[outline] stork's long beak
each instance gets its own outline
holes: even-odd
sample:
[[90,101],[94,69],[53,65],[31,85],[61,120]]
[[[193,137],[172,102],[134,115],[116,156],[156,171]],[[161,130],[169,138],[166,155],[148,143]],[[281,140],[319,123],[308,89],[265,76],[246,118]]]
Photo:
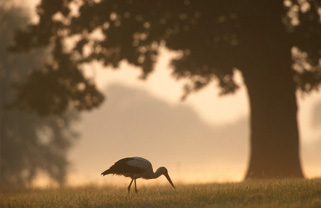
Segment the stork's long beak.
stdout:
[[169,175],[168,174],[167,172],[166,174],[163,175],[167,178],[167,179],[173,188],[175,189],[175,187]]

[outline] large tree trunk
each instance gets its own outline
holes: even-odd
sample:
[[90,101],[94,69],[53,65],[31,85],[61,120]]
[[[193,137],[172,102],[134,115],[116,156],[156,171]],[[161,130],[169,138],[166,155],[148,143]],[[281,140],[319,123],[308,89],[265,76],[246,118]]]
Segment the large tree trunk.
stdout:
[[299,151],[299,138],[297,120],[297,103],[295,93],[295,87],[293,81],[292,71],[290,69],[291,60],[290,53],[286,57],[275,51],[276,55],[270,54],[270,57],[266,57],[262,59],[253,60],[251,64],[247,65],[248,70],[244,70],[243,76],[248,92],[251,112],[250,117],[251,134],[250,143],[250,156],[249,167],[246,175],[246,179],[292,178],[302,178],[303,176],[300,162]]
[[[247,88],[251,112],[250,113],[250,126],[251,130],[250,141],[250,159],[246,179],[292,178],[302,178],[303,175],[300,162],[299,151],[299,137],[297,121],[297,114],[298,108],[295,94],[296,90],[293,78],[293,72],[291,68],[292,61],[291,56],[291,48],[293,44],[281,20],[284,13],[283,1],[280,0],[276,1],[252,1],[253,6],[252,15],[244,14],[243,18],[244,32],[240,39],[243,46],[239,52],[239,66],[242,71],[245,84]],[[268,19],[266,14],[272,14]]]

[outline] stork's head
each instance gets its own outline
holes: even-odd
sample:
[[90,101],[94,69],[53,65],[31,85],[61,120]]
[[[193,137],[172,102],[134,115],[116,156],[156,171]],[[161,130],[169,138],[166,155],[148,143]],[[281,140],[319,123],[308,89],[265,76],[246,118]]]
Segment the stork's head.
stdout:
[[164,167],[160,167],[159,169],[158,167],[157,173],[159,171],[161,174],[165,176],[173,188],[175,189],[175,187],[168,173],[168,170]]

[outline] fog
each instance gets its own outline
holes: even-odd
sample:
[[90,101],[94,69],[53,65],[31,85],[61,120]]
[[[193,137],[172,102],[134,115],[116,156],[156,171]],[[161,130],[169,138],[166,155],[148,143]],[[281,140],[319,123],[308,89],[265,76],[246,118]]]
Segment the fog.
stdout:
[[87,179],[100,181],[100,172],[114,163],[118,159],[129,156],[141,156],[151,160],[155,168],[159,166],[166,166],[174,178],[183,182],[189,182],[235,180],[241,180],[245,171],[248,154],[248,134],[249,130],[247,118],[241,118],[228,125],[220,126],[210,126],[200,119],[195,110],[183,102],[175,105],[169,104],[153,96],[143,89],[131,88],[117,84],[113,84],[106,90],[109,99],[102,105],[100,109],[83,115],[83,121],[79,126],[81,138],[70,155],[73,162],[73,178],[83,175]]
[[[249,154],[249,119],[244,117],[223,125],[210,125],[201,119],[193,107],[184,102],[177,104],[170,104],[154,96],[142,88],[134,88],[116,83],[109,86],[106,90],[107,100],[99,109],[83,114],[82,121],[77,128],[79,129],[81,138],[70,153],[72,164],[69,180],[71,184],[83,183],[108,184],[119,180],[117,176],[109,176],[103,177],[99,174],[119,159],[130,156],[143,156],[152,162],[154,169],[164,165],[168,168],[173,180],[185,183],[239,181],[243,179],[247,166]],[[305,142],[303,137],[301,150],[303,169],[307,177],[313,177],[320,176],[321,146],[321,139],[315,139],[311,142]],[[315,123],[320,122],[320,107],[318,107],[314,117]]]

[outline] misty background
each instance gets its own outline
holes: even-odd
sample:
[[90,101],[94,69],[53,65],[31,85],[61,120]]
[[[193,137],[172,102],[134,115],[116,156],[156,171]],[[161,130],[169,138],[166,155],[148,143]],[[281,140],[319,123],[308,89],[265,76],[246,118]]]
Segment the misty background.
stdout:
[[[105,90],[108,100],[100,108],[89,113],[83,113],[82,120],[77,127],[80,131],[80,139],[75,145],[70,154],[70,158],[73,163],[70,180],[71,184],[77,184],[76,178],[80,182],[110,184],[119,178],[110,176],[104,178],[99,175],[102,170],[108,167],[120,158],[128,156],[142,156],[150,159],[155,168],[167,166],[174,181],[185,182],[208,182],[239,181],[243,179],[247,166],[249,154],[249,125],[248,117],[242,117],[223,125],[211,125],[201,119],[197,112],[190,104],[183,102],[176,104],[169,103],[153,95],[149,92],[139,87],[135,88],[118,83],[111,83]],[[301,156],[304,172],[307,177],[319,177],[321,172],[320,162],[321,158],[320,150],[321,146],[321,132],[317,125],[321,117],[321,101],[314,108],[311,124],[318,132],[313,139],[302,136]]]
[[[201,111],[189,102],[189,98],[184,102],[171,102],[158,96],[143,83],[138,85],[128,84],[109,79],[102,89],[108,99],[97,109],[79,114],[72,112],[66,115],[44,119],[30,113],[22,113],[5,108],[4,101],[12,99],[14,92],[12,88],[12,83],[18,83],[23,81],[27,75],[26,67],[36,68],[40,65],[45,51],[35,51],[27,56],[23,55],[7,55],[6,46],[11,40],[15,27],[22,26],[31,19],[27,14],[18,9],[9,13],[17,15],[20,11],[22,16],[9,22],[1,21],[2,25],[1,30],[6,32],[1,35],[1,102],[3,103],[1,111],[1,154],[5,156],[0,165],[5,165],[4,159],[8,159],[7,166],[2,168],[2,177],[7,176],[15,183],[22,183],[26,180],[30,183],[42,186],[54,185],[58,183],[75,185],[92,183],[99,184],[112,184],[125,179],[111,176],[103,177],[99,174],[119,159],[128,156],[140,156],[145,157],[151,161],[155,169],[161,166],[166,166],[174,182],[214,182],[239,181],[243,179],[248,165],[249,153],[249,116],[236,117],[222,123],[212,123],[205,121]],[[320,93],[315,93],[312,107],[309,112],[300,104],[299,123],[301,138],[301,160],[305,176],[309,178],[321,176],[321,131],[319,127],[321,123],[321,99]],[[221,105],[222,109],[216,109],[230,118],[232,113]],[[213,86],[211,100],[220,99],[214,91]],[[240,108],[238,99],[234,99],[234,109]],[[209,104],[203,101],[197,104],[199,108]],[[162,82],[162,78],[156,77],[153,81]],[[306,117],[301,111],[312,114]],[[310,127],[311,132],[307,133],[306,126]],[[164,85],[169,94],[171,89]],[[5,146],[7,141],[11,142],[10,146]],[[305,99],[298,96],[303,104]],[[103,78],[97,75],[96,80]]]
[[248,131],[246,118],[232,123],[226,126],[211,126],[202,121],[195,110],[186,104],[171,105],[159,99],[142,89],[130,87],[118,84],[112,84],[107,89],[108,101],[100,109],[88,114],[83,114],[83,120],[79,125],[82,139],[71,153],[71,157],[80,174],[97,175],[104,168],[112,164],[119,158],[130,156],[142,156],[151,160],[155,166],[167,166],[174,178],[184,181],[189,180],[209,180],[209,178],[227,179],[227,174],[234,178],[240,178],[243,174],[223,173],[227,170],[236,171],[241,168],[245,169],[248,149],[247,145]]

